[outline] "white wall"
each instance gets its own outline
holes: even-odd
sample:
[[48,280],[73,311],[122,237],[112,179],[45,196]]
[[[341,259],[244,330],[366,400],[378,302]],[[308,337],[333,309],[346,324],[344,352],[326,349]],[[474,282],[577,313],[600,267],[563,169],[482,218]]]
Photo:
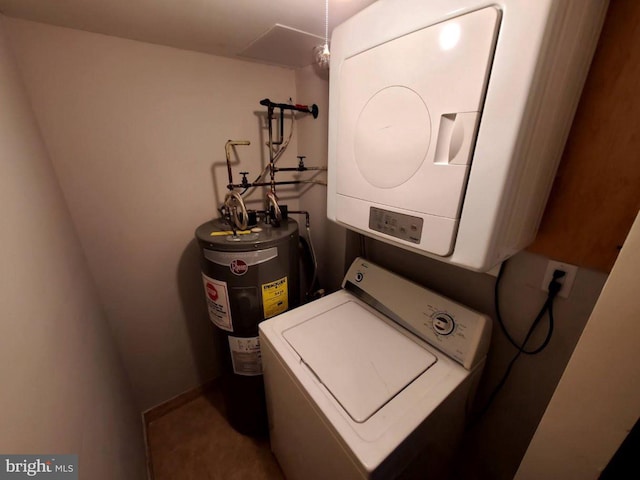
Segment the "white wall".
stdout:
[[[199,274],[198,253],[193,241],[195,227],[214,216],[224,196],[227,177],[223,144],[229,139],[249,139],[252,145],[237,149],[241,162],[234,171],[249,170],[251,181],[267,160],[265,119],[266,109],[257,103],[264,98],[283,103],[295,95],[294,71],[19,20],[11,19],[7,22],[11,42],[81,241],[132,382],[141,409],[149,408],[214,377],[218,372],[212,326],[207,319]],[[295,136],[281,164],[295,164],[297,147]],[[294,198],[289,208],[298,208]]]
[[0,16],[0,216],[3,226],[0,241],[0,316],[2,324],[0,339],[0,417],[0,451],[4,454],[79,454],[80,479],[147,478],[141,420],[131,394],[130,387],[101,308],[79,242],[4,34],[4,18]]
[[586,327],[518,470],[517,479],[561,478],[567,480],[597,479],[638,419],[640,411],[640,351],[637,344],[640,339],[640,300],[637,295],[640,282],[640,216],[638,216],[627,238]]

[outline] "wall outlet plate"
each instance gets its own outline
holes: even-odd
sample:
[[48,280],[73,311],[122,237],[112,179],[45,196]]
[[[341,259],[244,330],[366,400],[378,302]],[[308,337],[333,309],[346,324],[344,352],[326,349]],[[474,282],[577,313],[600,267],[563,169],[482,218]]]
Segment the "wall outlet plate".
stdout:
[[550,260],[547,266],[547,269],[543,279],[541,287],[543,291],[548,292],[548,286],[552,279],[553,273],[556,270],[561,270],[567,274],[558,281],[563,285],[557,296],[564,298],[568,298],[575,279],[578,268],[577,266],[561,262]]

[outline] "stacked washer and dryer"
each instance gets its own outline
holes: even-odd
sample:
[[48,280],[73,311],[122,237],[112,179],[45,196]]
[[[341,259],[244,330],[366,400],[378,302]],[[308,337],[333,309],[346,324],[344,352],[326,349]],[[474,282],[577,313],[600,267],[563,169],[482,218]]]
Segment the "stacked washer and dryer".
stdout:
[[[535,236],[606,11],[607,0],[379,0],[334,30],[331,45],[329,132],[328,214],[333,221],[357,232],[413,252],[476,271],[486,271],[526,246]],[[272,449],[288,480],[335,479],[447,478],[447,471],[468,417],[469,407],[486,358],[491,332],[490,319],[404,279],[359,257],[350,267],[340,291],[260,323],[259,327]]]

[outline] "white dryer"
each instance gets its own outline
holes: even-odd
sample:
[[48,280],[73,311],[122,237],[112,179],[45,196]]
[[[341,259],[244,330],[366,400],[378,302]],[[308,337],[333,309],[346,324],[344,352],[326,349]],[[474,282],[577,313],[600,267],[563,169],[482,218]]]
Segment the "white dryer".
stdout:
[[469,406],[484,363],[491,333],[491,319],[408,281],[358,257],[350,267],[340,291],[261,323],[260,336],[272,449],[288,480],[333,479],[444,478],[464,426]]
[[327,216],[341,225],[384,242],[472,270],[487,271],[534,241],[607,8],[608,0],[378,0],[334,29],[331,37]]

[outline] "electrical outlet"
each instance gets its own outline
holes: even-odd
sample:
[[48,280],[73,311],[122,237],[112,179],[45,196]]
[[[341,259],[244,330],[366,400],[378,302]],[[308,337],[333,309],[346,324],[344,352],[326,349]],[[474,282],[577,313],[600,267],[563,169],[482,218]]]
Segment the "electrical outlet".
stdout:
[[569,296],[578,268],[577,266],[556,261],[550,260],[548,264],[547,269],[542,282],[541,289],[548,293],[548,287],[553,277],[553,272],[556,270],[560,270],[565,272],[565,276],[558,280],[562,285],[562,287],[558,294],[558,296],[565,298]]

